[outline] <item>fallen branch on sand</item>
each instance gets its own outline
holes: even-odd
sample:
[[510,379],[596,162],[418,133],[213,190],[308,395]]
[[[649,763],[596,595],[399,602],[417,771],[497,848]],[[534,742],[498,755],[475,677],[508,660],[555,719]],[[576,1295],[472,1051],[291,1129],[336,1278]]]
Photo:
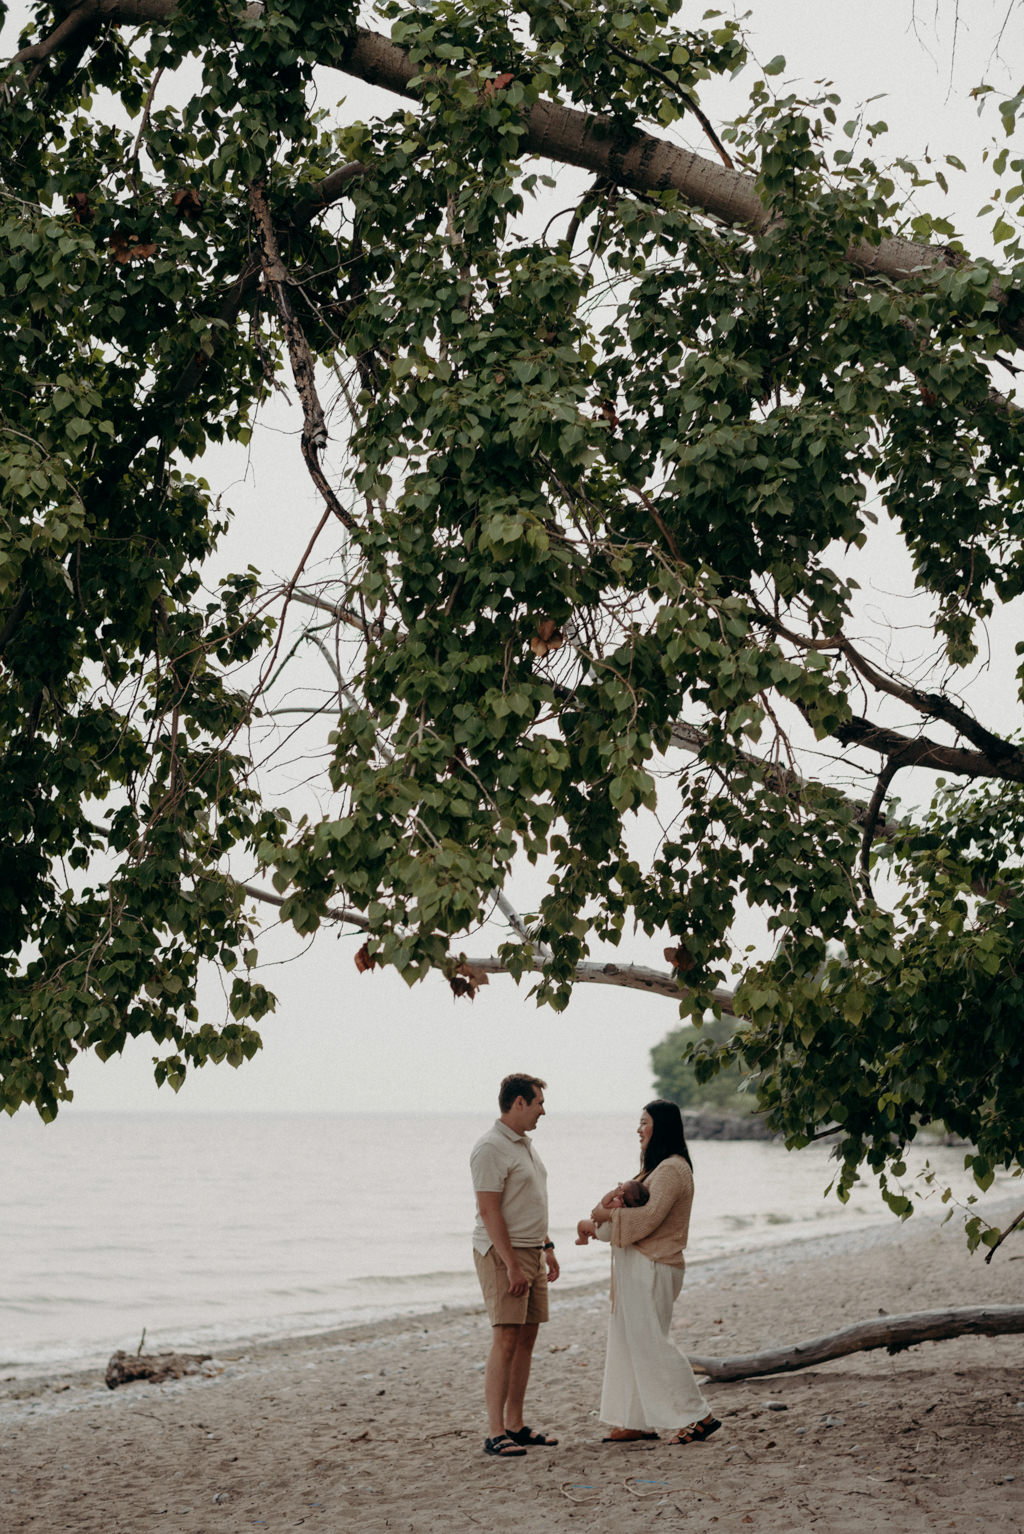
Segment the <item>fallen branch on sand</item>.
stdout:
[[173,1353],[154,1355],[129,1355],[119,1349],[112,1356],[108,1364],[105,1379],[108,1388],[115,1389],[120,1385],[140,1381],[159,1383],[205,1372],[203,1366],[210,1362],[211,1355],[192,1355]]
[[715,1380],[729,1381],[798,1370],[856,1352],[882,1348],[895,1353],[926,1341],[937,1341],[964,1335],[997,1335],[1024,1332],[1024,1306],[985,1306],[926,1311],[894,1316],[885,1316],[852,1325],[838,1332],[790,1346],[727,1359],[689,1357],[694,1371]]

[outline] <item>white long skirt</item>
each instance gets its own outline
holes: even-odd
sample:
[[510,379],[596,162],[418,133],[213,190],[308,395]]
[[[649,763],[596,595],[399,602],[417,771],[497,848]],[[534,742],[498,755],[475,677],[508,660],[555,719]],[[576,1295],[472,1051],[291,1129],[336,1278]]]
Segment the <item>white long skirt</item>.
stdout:
[[653,1262],[634,1247],[612,1248],[612,1302],[600,1412],[602,1423],[631,1430],[678,1431],[705,1417],[709,1409],[686,1358],[668,1336],[672,1310],[683,1283],[683,1271]]

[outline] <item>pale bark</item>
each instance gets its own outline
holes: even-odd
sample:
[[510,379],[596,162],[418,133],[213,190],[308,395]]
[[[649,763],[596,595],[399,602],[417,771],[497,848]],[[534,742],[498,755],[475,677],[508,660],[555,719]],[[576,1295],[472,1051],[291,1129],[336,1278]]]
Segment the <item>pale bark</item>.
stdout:
[[[672,971],[649,968],[637,965],[620,965],[613,962],[588,961],[576,965],[573,976],[573,984],[591,984],[622,987],[664,996],[677,1002],[683,1000],[688,993],[688,987],[680,984]],[[508,966],[495,957],[465,959],[466,967],[475,971],[490,974],[509,973]],[[733,992],[720,987],[713,993],[714,1000],[724,1014],[735,1016]],[[535,971],[543,968],[544,956],[535,953],[527,967]]]
[[1024,1332],[1024,1306],[988,1306],[947,1309],[886,1316],[852,1325],[838,1332],[794,1345],[726,1359],[690,1356],[689,1361],[694,1371],[715,1380],[730,1381],[799,1370],[857,1352],[884,1348],[897,1352],[927,1341],[937,1341],[965,1335],[1000,1335]]
[[[327,907],[322,914],[324,919],[352,926],[363,931],[369,931],[369,920],[362,912],[338,907]],[[287,899],[295,897],[286,897],[250,884],[244,883],[239,887],[252,898],[264,903],[273,905],[279,908],[284,906]]]

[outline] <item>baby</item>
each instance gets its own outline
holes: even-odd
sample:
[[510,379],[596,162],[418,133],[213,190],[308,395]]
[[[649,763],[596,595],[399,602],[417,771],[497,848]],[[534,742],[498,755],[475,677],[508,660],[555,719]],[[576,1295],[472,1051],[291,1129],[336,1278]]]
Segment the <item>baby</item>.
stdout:
[[[622,1183],[605,1195],[600,1202],[608,1208],[637,1207],[647,1204],[650,1197],[649,1189],[641,1182],[633,1178]],[[578,1221],[576,1245],[585,1245],[593,1238],[601,1239],[601,1233],[592,1218]],[[610,1226],[606,1225],[601,1228],[610,1235]]]

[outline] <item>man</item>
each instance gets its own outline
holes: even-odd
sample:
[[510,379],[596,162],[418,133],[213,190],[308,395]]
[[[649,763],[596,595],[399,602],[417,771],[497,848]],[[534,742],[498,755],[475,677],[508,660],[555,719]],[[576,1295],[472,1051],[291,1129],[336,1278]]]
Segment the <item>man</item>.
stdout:
[[548,1320],[548,1283],[556,1280],[560,1270],[548,1232],[547,1174],[528,1136],[544,1113],[544,1082],[530,1075],[514,1074],[503,1079],[499,1091],[499,1119],[472,1149],[470,1163],[478,1211],[473,1237],[474,1257],[492,1329],[492,1343],[485,1370],[485,1395],[489,1421],[485,1452],[500,1457],[520,1457],[528,1446],[553,1446],[558,1441],[530,1429],[523,1421],[524,1401],[539,1324]]

